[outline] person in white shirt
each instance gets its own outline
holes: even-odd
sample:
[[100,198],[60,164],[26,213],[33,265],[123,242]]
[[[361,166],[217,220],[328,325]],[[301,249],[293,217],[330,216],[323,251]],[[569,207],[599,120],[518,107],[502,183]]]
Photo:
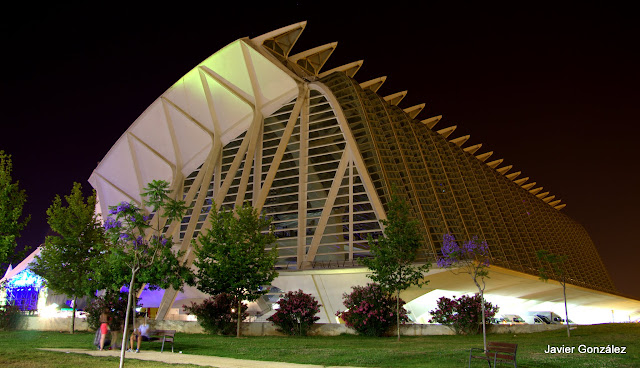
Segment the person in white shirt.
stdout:
[[131,335],[130,340],[130,349],[127,351],[133,351],[134,340],[138,339],[137,340],[137,348],[134,352],[138,353],[140,349],[140,345],[142,341],[149,341],[149,326],[147,323],[147,318],[145,314],[144,324],[140,325],[135,329]]

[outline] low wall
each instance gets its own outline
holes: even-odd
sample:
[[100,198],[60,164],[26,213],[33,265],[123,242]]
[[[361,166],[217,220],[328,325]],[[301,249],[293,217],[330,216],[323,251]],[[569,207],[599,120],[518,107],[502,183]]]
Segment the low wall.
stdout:
[[[54,331],[70,331],[71,327],[71,317],[57,318],[44,318],[37,316],[23,316],[21,323],[21,328],[27,330]],[[86,319],[76,318],[74,330],[77,331],[88,331],[89,327]]]
[[498,334],[514,334],[531,333],[564,329],[566,328],[566,325],[560,324],[517,324],[513,325],[501,324],[492,325],[488,331],[488,332]]
[[[35,316],[24,317],[23,329],[30,330],[55,331],[70,331],[70,318],[42,318]],[[532,333],[566,328],[564,325],[554,324],[549,325],[535,324],[523,324],[519,325],[492,325],[487,332],[498,334],[515,334]],[[407,324],[400,327],[400,331],[402,336],[453,335],[453,330],[445,326],[434,324]],[[152,329],[174,330],[178,332],[191,334],[204,333],[203,329],[198,322],[171,320],[157,321],[153,320],[148,322]],[[253,322],[251,323],[242,323],[242,334],[246,336],[283,336],[284,334],[277,331],[275,326],[268,322]],[[355,334],[355,331],[342,324],[315,324],[309,332],[310,336],[336,336],[342,334]],[[76,318],[75,331],[88,331],[89,327],[85,319]]]

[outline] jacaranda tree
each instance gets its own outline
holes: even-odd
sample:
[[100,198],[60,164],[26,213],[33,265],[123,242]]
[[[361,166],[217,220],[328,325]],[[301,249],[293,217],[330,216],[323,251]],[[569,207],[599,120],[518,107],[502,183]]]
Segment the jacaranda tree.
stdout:
[[[215,211],[216,206],[214,202],[210,216],[211,225],[209,230],[200,234],[194,244],[196,258],[193,264],[199,269],[196,273],[196,286],[200,291],[212,295],[227,293],[237,298],[239,304],[236,310],[238,314],[236,334],[240,338],[241,330],[241,306],[242,300],[253,301],[268,292],[268,287],[278,274],[274,269],[277,254],[277,250],[275,242],[276,238],[270,226],[270,219],[260,216],[252,206],[247,203],[233,211],[224,210]],[[271,250],[265,250],[271,246]]]
[[387,293],[395,294],[396,304],[396,320],[397,340],[400,340],[400,292],[407,289],[412,285],[421,287],[429,282],[423,276],[429,271],[430,263],[419,266],[414,265],[420,245],[420,238],[417,222],[411,218],[409,205],[393,192],[388,205],[387,219],[381,221],[384,226],[383,236],[374,240],[370,235],[368,241],[372,258],[363,258],[360,262],[373,272],[367,276],[380,285]]
[[85,200],[80,183],[74,183],[71,194],[64,197],[66,204],[57,194],[52,204],[47,210],[47,221],[55,235],[47,237],[39,255],[35,259],[31,266],[33,272],[45,279],[48,288],[56,292],[73,298],[73,311],[70,331],[74,334],[76,303],[78,298],[93,295],[99,286],[94,274],[92,265],[96,257],[103,257],[101,251],[105,241],[105,233],[95,212],[96,198],[95,192]]
[[[129,286],[124,331],[128,330],[129,317],[132,306],[132,298],[137,285],[148,283],[156,287],[166,288],[170,286],[180,290],[189,275],[190,270],[180,264],[179,259],[181,255],[172,250],[173,242],[171,237],[161,233],[165,226],[170,226],[171,222],[181,220],[186,209],[183,202],[170,198],[169,182],[155,180],[148,184],[141,196],[147,198],[143,203],[151,208],[154,217],[145,215],[143,210],[133,204],[126,202],[122,202],[118,205],[109,207],[109,215],[104,222],[104,226],[111,243],[108,249],[108,265],[116,287],[122,286],[123,269],[127,269]],[[123,336],[120,359],[120,368],[124,365],[126,338],[126,332]]]
[[484,279],[488,277],[488,268],[490,264],[489,257],[489,250],[486,241],[481,241],[478,237],[474,237],[460,247],[452,234],[445,234],[443,244],[441,250],[442,256],[437,260],[438,267],[450,269],[454,273],[468,273],[478,289],[481,299],[482,319],[482,323],[484,350],[487,351],[486,336],[486,321],[487,317],[485,308],[484,297],[484,290],[486,285]]
[[563,296],[564,300],[567,334],[570,339],[570,330],[568,313],[566,291],[566,281],[565,262],[567,258],[565,255],[557,255],[544,250],[537,251],[537,257],[541,264],[539,271],[539,278],[546,283],[551,278],[556,278],[563,288]]

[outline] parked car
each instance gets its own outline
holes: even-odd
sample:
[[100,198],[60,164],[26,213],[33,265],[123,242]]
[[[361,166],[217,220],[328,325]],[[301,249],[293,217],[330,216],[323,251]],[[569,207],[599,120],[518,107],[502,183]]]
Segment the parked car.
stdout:
[[502,321],[499,323],[506,324],[527,324],[527,323],[523,318],[518,315],[512,314],[505,314],[501,316]]
[[[533,323],[556,324],[560,324],[564,323],[564,319],[556,313],[549,311],[532,311],[527,313],[527,317],[529,320],[533,320]],[[536,319],[537,318],[542,322],[537,322]]]

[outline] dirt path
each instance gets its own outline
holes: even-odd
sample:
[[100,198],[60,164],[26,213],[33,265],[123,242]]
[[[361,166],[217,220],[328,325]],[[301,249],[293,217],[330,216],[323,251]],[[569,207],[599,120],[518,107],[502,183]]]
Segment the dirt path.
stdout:
[[[168,352],[142,351],[139,353],[126,353],[126,359],[135,359],[152,361],[156,361],[173,364],[192,364],[201,366],[221,368],[357,368],[359,367],[331,366],[326,366],[306,364],[249,360],[221,357],[186,354],[174,353]],[[104,351],[81,349],[74,349],[42,348],[41,350],[99,356],[119,357],[120,351]]]

